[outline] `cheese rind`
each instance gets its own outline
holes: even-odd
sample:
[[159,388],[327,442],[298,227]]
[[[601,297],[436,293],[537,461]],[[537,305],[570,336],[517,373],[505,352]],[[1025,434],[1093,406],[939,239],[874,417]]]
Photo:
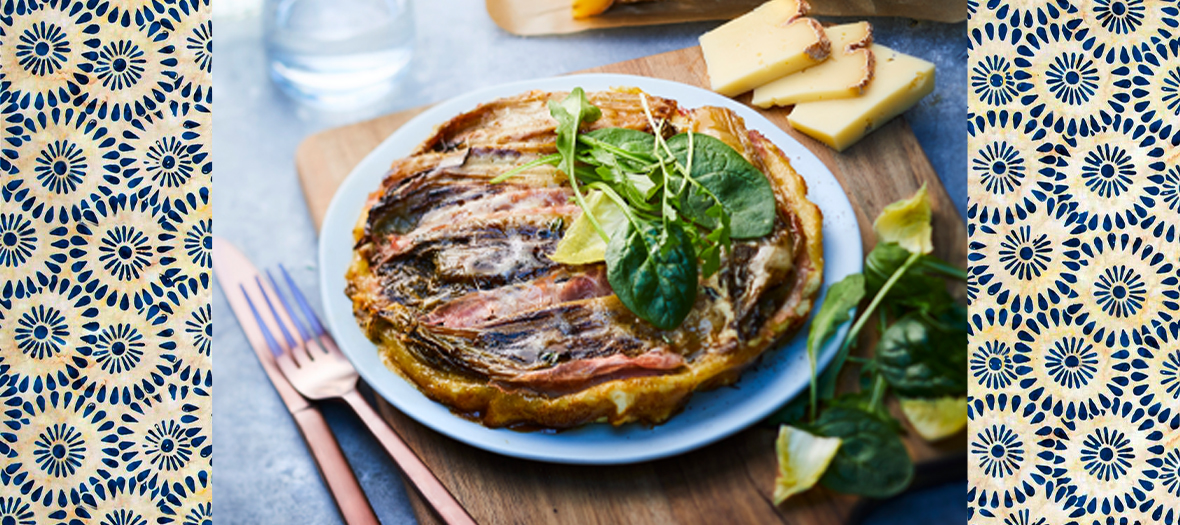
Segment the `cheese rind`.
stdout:
[[754,90],[752,102],[756,106],[767,108],[774,105],[783,106],[813,101],[839,99],[860,96],[872,80],[875,67],[875,57],[870,47],[872,43],[872,27],[867,21],[825,28],[833,50],[828,60],[799,72],[786,76],[758,87]]
[[804,0],[771,0],[746,14],[702,35],[699,39],[713,90],[727,96],[736,96],[768,82],[816,64],[828,58],[832,47],[822,27],[816,20],[804,17],[809,7]]
[[870,132],[913,106],[921,99],[933,91],[935,82],[935,66],[930,62],[875,44],[871,47],[876,57],[875,78],[861,96],[852,98],[803,103],[796,105],[788,117],[790,126],[842,152]]

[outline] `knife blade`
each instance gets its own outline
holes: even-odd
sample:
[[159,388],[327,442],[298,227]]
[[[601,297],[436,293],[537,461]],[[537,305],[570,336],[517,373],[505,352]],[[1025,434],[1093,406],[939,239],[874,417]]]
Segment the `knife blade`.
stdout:
[[[213,237],[213,270],[242,329],[268,377],[297,425],[342,516],[349,525],[374,525],[379,523],[370,503],[359,484],[339,445],[317,406],[312,404],[294,389],[280,371],[263,334],[246,300],[245,290],[256,290],[253,285],[259,273],[254,265],[235,246],[221,238]],[[250,295],[255,304],[261,304],[262,298],[256,291]],[[270,326],[271,333],[278,333],[277,326]]]

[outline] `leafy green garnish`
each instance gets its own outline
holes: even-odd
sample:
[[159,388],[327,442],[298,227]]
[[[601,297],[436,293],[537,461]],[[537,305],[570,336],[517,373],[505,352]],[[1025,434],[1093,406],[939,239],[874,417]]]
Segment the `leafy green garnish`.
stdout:
[[877,416],[861,410],[840,406],[826,409],[822,416],[810,426],[814,433],[826,437],[836,437],[842,440],[835,457],[821,481],[823,485],[835,491],[877,498],[890,497],[903,491],[911,482],[914,472],[914,466],[904,445],[894,430]]
[[[928,417],[928,411],[914,410],[915,405],[925,407],[927,399],[953,395],[952,401],[965,395],[967,386],[966,311],[947,292],[945,278],[965,280],[966,272],[932,256],[931,207],[924,187],[912,197],[887,206],[873,226],[879,241],[866,258],[864,275],[854,274],[833,285],[811,324],[808,340],[808,355],[813,367],[809,403],[798,397],[767,419],[772,424],[794,424],[824,436],[842,438],[842,444],[821,483],[837,491],[884,498],[902,491],[913,476],[913,465],[898,435],[904,428],[890,413],[884,401],[890,389],[907,398],[912,412]],[[873,298],[859,311],[830,366],[818,378],[814,372],[815,351],[840,325],[849,320],[848,311],[863,297]],[[864,328],[873,323],[881,335],[873,358],[852,357],[848,354]],[[847,361],[859,364],[860,390],[835,397],[836,382]],[[943,437],[947,431],[923,420],[923,428],[932,436]],[[803,421],[809,405],[812,423]]]
[[[816,354],[820,346],[835,333],[836,329],[850,319],[850,310],[858,305],[865,293],[864,278],[861,274],[851,274],[829,288],[826,299],[812,319],[807,341],[807,350],[811,373],[810,398],[810,414],[814,417],[817,409],[819,384],[817,378]],[[839,369],[847,356],[846,351],[838,355],[828,368]]]
[[720,205],[730,217],[730,236],[735,239],[759,238],[771,232],[777,211],[773,191],[765,175],[752,165],[740,154],[720,140],[707,135],[691,134],[693,153],[689,163],[690,134],[680,134],[668,139],[667,143],[678,162],[691,168],[690,184],[680,196],[680,208],[686,217],[709,228],[717,228],[720,222],[708,212],[714,205]]
[[634,313],[661,329],[674,329],[684,320],[695,302],[698,279],[694,253],[687,233],[680,222],[668,222],[662,226],[645,220],[638,220],[627,226],[623,234],[612,237],[606,252],[607,276],[612,288],[622,303]]
[[[602,112],[588,101],[582,88],[575,88],[564,101],[549,101],[550,113],[557,122],[557,153],[535,160],[492,179],[497,184],[529,168],[553,164],[568,177],[584,217],[606,245],[605,258],[609,283],[624,305],[639,317],[662,329],[676,329],[694,307],[699,274],[709,277],[720,269],[722,252],[728,252],[733,238],[746,239],[764,236],[772,230],[777,211],[774,193],[767,178],[739,153],[719,139],[689,132],[664,140],[664,121],[656,122],[644,96],[641,100],[653,133],[621,128],[603,128],[581,134],[580,124],[597,120]],[[626,226],[609,231],[584,198],[583,187],[598,190],[620,208],[626,217]],[[597,261],[595,254],[565,254],[567,260]]]
[[926,312],[914,312],[906,315],[891,325],[882,335],[876,347],[876,356],[879,368],[886,381],[901,397],[930,398],[965,395],[967,391],[967,354],[964,350],[967,344],[967,335],[965,310],[957,306],[933,321]]

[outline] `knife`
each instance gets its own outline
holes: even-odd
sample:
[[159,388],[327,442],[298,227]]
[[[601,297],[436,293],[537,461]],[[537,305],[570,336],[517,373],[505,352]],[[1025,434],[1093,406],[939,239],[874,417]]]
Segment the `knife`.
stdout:
[[[235,247],[226,240],[215,237],[213,243],[213,270],[241,327],[267,375],[296,423],[338,508],[346,523],[350,525],[375,525],[380,523],[331,430],[319,409],[298,393],[282,374],[249,306],[243,289],[255,289],[242,284],[252,284],[259,274],[254,265]],[[261,304],[262,297],[251,297],[255,304]],[[277,327],[271,326],[272,333],[278,333]]]

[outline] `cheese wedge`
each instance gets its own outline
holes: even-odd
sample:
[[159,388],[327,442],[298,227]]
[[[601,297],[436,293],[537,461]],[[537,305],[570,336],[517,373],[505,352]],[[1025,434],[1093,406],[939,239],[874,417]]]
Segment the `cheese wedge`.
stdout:
[[832,52],[828,60],[799,72],[791,74],[754,89],[752,104],[766,108],[774,105],[783,106],[805,102],[846,98],[860,96],[872,80],[874,73],[874,55],[870,47],[872,43],[872,27],[867,21],[825,28],[825,32],[831,42]]
[[771,0],[746,14],[702,35],[699,40],[705,60],[712,90],[727,96],[735,96],[771,81],[821,62],[829,57],[831,45],[822,27],[816,20],[804,17],[810,6],[803,0]]
[[913,106],[921,99],[933,91],[935,82],[935,66],[930,62],[874,44],[871,48],[876,58],[876,66],[873,80],[861,96],[852,98],[801,103],[795,106],[787,118],[791,126],[839,151],[843,151],[872,131]]

